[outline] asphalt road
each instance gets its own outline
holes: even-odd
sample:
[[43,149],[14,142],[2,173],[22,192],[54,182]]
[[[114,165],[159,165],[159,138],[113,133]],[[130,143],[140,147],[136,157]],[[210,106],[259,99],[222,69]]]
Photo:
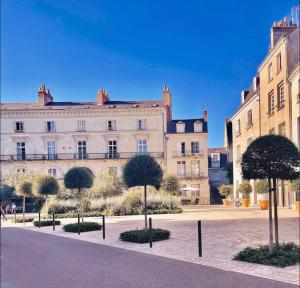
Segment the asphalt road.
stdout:
[[171,259],[149,255],[123,249],[55,236],[33,231],[24,230],[20,228],[3,228],[1,232],[1,288],[102,288],[191,288],[195,287],[200,288],[251,288],[257,287],[262,288],[266,287],[271,288],[293,288],[297,286],[237,273]]

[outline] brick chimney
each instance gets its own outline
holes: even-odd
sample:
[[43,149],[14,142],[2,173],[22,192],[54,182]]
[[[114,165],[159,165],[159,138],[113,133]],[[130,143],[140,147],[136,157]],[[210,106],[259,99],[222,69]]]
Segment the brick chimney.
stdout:
[[45,84],[42,84],[39,89],[38,92],[38,103],[43,106],[50,102],[53,102],[53,98],[51,94],[50,89],[46,89],[46,88]]
[[110,101],[109,95],[110,94],[106,93],[102,88],[98,90],[98,95],[97,104],[100,105],[104,105],[105,103]]
[[298,27],[297,26],[297,25],[292,23],[292,21],[289,21],[287,17],[285,17],[283,21],[281,20],[278,22],[274,22],[272,27],[271,28],[270,37],[271,35],[270,48],[270,49],[274,49],[273,48],[281,37],[289,33]]
[[206,123],[208,120],[208,112],[209,111],[205,110],[203,112],[203,118]]
[[167,112],[167,120],[168,122],[172,120],[172,98],[171,93],[169,88],[165,85],[163,89],[163,103],[165,108],[166,106]]
[[244,102],[246,98],[249,93],[249,90],[242,90],[241,95],[241,103],[245,103]]

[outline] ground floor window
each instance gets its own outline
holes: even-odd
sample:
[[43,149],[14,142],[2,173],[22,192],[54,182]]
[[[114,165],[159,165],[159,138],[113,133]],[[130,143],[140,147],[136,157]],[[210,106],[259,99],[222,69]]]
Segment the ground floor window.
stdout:
[[54,177],[58,176],[57,175],[57,169],[55,168],[49,168],[48,170],[48,174]]
[[191,186],[192,190],[191,188],[192,192],[191,190],[191,196],[198,197],[196,196],[200,196],[200,184],[192,184]]

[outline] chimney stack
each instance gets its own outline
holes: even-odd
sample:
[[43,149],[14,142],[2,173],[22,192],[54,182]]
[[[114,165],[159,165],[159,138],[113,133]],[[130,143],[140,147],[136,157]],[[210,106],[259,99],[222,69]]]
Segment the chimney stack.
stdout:
[[209,111],[205,110],[203,112],[203,118],[206,123],[208,120],[208,112]]
[[46,88],[45,84],[42,84],[39,89],[38,92],[38,103],[43,106],[44,106],[50,102],[53,102],[53,98],[51,94],[50,89],[46,89]]
[[165,85],[164,84],[163,93],[163,103],[165,108],[166,106],[167,112],[167,120],[168,122],[172,120],[172,99],[170,89]]
[[102,88],[98,90],[98,95],[97,104],[100,105],[104,105],[105,103],[110,101],[109,95],[110,94],[106,93]]
[[244,102],[249,92],[249,90],[242,90],[241,95],[241,103],[245,103]]

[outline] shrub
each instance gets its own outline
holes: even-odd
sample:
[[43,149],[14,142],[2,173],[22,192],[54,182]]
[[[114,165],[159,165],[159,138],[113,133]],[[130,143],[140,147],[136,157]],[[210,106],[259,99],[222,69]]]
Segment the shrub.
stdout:
[[170,194],[175,196],[179,196],[180,192],[180,189],[178,177],[175,175],[165,175],[163,178],[163,180],[162,187],[165,192],[170,193]]
[[[16,217],[16,223],[23,223],[23,217]],[[25,222],[32,222],[34,219],[34,217],[25,217]],[[14,222],[14,219],[11,220]]]
[[[42,227],[47,226],[52,226],[53,224],[53,222],[52,220],[43,220],[40,222],[40,226]],[[33,221],[33,225],[36,227],[39,227],[39,221],[35,220],[37,221]],[[55,223],[55,225],[59,225],[62,223],[58,220],[53,221],[56,222]]]
[[220,195],[224,196],[226,198],[233,193],[233,190],[231,185],[222,185],[218,187],[218,188]]
[[[78,201],[74,200],[59,200],[55,198],[50,198],[48,202],[48,206],[49,214],[55,213],[57,214],[61,214],[71,212],[76,212],[77,210],[77,205]],[[46,207],[46,205],[44,205],[41,211],[43,214],[47,214]]]
[[[68,213],[60,214],[56,214],[55,217],[57,219],[74,218],[76,218],[78,217],[78,213],[76,212],[66,212]],[[92,212],[86,212],[81,215],[84,217],[101,217],[104,213],[102,212],[94,211]],[[44,219],[47,217],[43,217]]]
[[294,265],[300,262],[300,247],[291,241],[290,243],[283,243],[279,245],[274,247],[274,249],[270,252],[268,245],[256,247],[257,248],[248,247],[238,253],[233,259],[236,260],[266,265],[270,266],[285,267],[289,266]]
[[53,176],[49,175],[40,175],[36,177],[33,186],[33,191],[35,195],[41,195],[46,196],[56,194],[58,193],[59,187],[57,180]]
[[269,193],[269,189],[268,182],[267,180],[258,180],[255,185],[256,192],[259,194],[267,194]]
[[244,199],[248,199],[249,197],[249,195],[252,191],[252,187],[249,182],[245,181],[244,181],[240,184],[239,189],[239,193],[241,193],[242,194]]
[[[87,232],[92,231],[101,230],[101,225],[95,222],[84,222],[80,223],[80,232]],[[65,232],[69,232],[76,233],[78,232],[78,223],[73,223],[65,225],[64,224],[63,228]]]
[[[143,229],[139,230],[138,228],[137,230],[133,230],[120,233],[120,240],[129,242],[140,243],[148,243],[149,241],[149,230]],[[156,228],[158,229],[152,229],[152,241],[158,241],[165,240],[169,239],[170,235],[170,231],[162,229]]]

